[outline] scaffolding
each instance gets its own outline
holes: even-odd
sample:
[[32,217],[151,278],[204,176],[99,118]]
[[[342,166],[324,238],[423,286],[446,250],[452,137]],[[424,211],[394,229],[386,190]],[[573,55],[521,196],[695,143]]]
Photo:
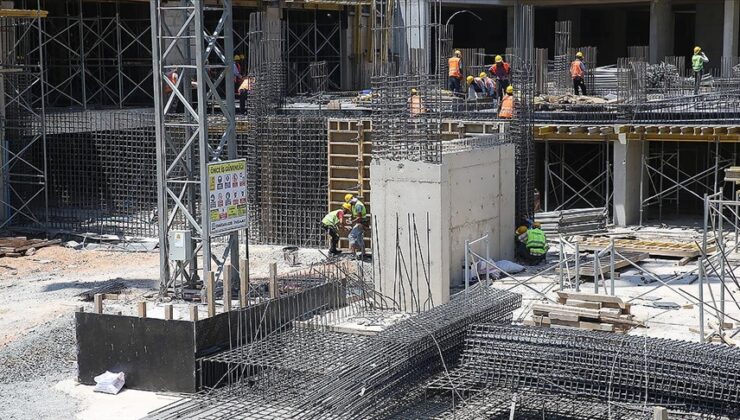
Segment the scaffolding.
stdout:
[[[229,233],[229,244],[221,259],[212,253],[208,191],[208,163],[237,157],[235,129],[232,14],[231,2],[227,0],[218,5],[206,5],[200,0],[184,0],[176,3],[157,0],[151,2],[152,42],[155,102],[160,260],[160,296],[172,291],[179,297],[213,272],[218,273],[229,258],[233,267],[238,265],[238,233]],[[194,242],[192,256],[189,260],[173,261],[169,260],[169,233],[174,230],[190,230]],[[216,139],[209,137],[209,115],[219,117],[222,129]],[[217,20],[213,27],[206,25],[205,15],[215,16]]]
[[[38,46],[46,13],[37,1],[35,10],[14,10],[12,14],[4,11],[0,14],[0,73],[2,77],[2,100],[1,113],[3,138],[0,142],[0,230],[11,223],[44,226],[48,223],[48,168],[46,164],[47,142],[43,78],[44,50]],[[34,159],[34,154],[40,154],[42,159]]]

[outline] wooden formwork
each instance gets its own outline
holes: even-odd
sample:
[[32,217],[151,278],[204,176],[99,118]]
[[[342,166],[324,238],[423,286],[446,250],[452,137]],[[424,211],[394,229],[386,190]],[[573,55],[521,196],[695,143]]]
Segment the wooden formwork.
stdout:
[[[327,211],[336,210],[344,203],[344,195],[350,193],[360,198],[366,206],[368,213],[372,214],[370,187],[370,165],[372,157],[372,145],[373,133],[371,120],[367,118],[332,118],[327,121],[328,145],[328,207]],[[464,138],[473,135],[491,134],[501,132],[501,121],[471,121],[443,120],[441,129],[442,141]],[[371,233],[366,231],[365,238],[366,249],[370,249],[371,241]],[[346,232],[342,232],[341,247],[348,247]]]

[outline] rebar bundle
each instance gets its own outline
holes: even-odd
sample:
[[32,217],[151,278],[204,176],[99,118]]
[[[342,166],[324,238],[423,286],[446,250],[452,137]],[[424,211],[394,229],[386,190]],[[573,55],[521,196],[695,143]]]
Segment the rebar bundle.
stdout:
[[569,394],[587,395],[591,398],[610,402],[658,404],[693,412],[734,417],[740,415],[740,352],[732,348],[672,340],[633,336],[617,335],[580,330],[566,330],[494,325],[475,325],[469,329],[460,366],[448,375],[430,382],[429,388],[473,392],[493,387],[503,387],[511,389],[531,389],[556,395]]
[[302,327],[298,321],[306,315],[295,318],[276,334],[237,349],[225,355],[212,357],[211,361],[221,360],[232,365],[224,377],[229,377],[232,385],[178,404],[153,414],[152,418],[176,418],[185,414],[196,417],[216,412],[252,418],[336,418],[351,419],[386,418],[407,404],[423,381],[458,357],[466,328],[476,321],[497,322],[510,321],[513,310],[520,305],[522,296],[477,284],[466,293],[455,296],[450,302],[399,322],[370,337],[355,337],[315,328],[325,324],[322,320],[311,327]]

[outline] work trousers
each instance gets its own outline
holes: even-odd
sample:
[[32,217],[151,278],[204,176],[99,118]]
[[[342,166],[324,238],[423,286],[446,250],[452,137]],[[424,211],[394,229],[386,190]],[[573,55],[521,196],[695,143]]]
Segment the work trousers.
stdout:
[[586,90],[586,86],[583,78],[581,77],[577,77],[573,78],[573,83],[574,93],[576,96],[579,95],[579,88],[580,86],[581,94],[585,96],[587,95]]
[[502,99],[505,91],[506,89],[509,85],[510,84],[508,79],[497,79],[497,84],[496,82],[497,88],[497,97],[498,99]]
[[244,115],[248,114],[247,113],[246,106],[246,100],[248,95],[248,91],[246,90],[240,90],[239,93],[239,99],[240,113]]
[[698,95],[701,82],[703,75],[703,70],[699,70],[701,71],[694,71],[694,95]]
[[340,238],[337,227],[333,226],[327,226],[323,224],[321,225],[325,232],[329,234],[331,238],[331,246],[329,251],[332,253],[337,253],[338,251],[337,247]]
[[461,91],[461,85],[460,78],[459,78],[451,76],[448,79],[448,86],[449,90],[455,93],[460,93]]

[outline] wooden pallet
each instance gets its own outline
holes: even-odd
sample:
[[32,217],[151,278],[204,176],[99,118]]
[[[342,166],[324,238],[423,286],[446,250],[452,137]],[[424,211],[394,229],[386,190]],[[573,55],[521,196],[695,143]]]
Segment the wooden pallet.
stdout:
[[[693,258],[701,255],[701,249],[694,243],[683,243],[664,241],[654,241],[634,239],[615,239],[615,246],[620,253],[628,252],[643,253],[647,253],[651,256],[673,257],[684,258],[688,257]],[[596,250],[600,251],[610,246],[610,242],[608,238],[600,237],[589,237],[578,242],[580,251],[592,251]],[[716,249],[713,245],[707,249],[707,252],[712,252]]]
[[44,247],[60,243],[60,239],[49,240],[39,239],[28,239],[25,237],[15,237],[11,238],[0,238],[0,257],[19,257],[27,254],[31,249],[35,250]]

